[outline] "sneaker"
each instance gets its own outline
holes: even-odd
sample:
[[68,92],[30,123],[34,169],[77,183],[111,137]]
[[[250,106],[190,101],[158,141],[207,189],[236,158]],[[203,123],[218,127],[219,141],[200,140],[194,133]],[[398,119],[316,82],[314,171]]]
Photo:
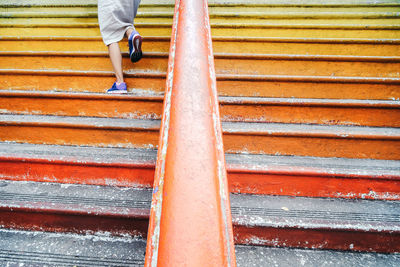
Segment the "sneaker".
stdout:
[[142,52],[141,47],[143,38],[140,35],[135,29],[131,34],[128,39],[129,49],[130,58],[132,62],[136,62],[140,60],[142,57]]
[[122,83],[118,85],[117,84],[116,82],[115,82],[110,89],[107,90],[107,93],[112,94],[126,94],[127,92],[127,87],[126,83]]

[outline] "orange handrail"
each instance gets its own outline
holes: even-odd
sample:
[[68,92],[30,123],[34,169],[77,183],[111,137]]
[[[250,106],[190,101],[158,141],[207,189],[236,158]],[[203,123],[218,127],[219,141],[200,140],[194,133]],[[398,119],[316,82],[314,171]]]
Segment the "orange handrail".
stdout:
[[145,266],[236,266],[233,238],[230,206],[218,104],[207,0],[176,0],[169,61],[167,83],[164,100],[164,107],[154,185],[147,244]]

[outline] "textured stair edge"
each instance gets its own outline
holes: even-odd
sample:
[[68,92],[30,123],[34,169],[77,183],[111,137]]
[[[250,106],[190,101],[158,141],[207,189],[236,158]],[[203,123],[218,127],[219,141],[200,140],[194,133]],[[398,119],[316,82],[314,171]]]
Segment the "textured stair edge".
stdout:
[[[156,102],[158,103],[163,101],[163,95],[161,94],[157,95],[150,92],[132,93],[122,95],[92,92],[79,92],[57,91],[37,91],[15,90],[4,90],[0,89],[0,97],[19,98],[19,97],[34,98],[64,99],[83,99],[92,100],[90,99],[99,100],[107,100],[130,101],[137,101]],[[387,102],[391,105],[390,101]]]
[[236,245],[236,257],[238,266],[254,267],[263,266],[285,267],[300,266],[347,266],[352,267],[365,266],[372,267],[376,266],[383,267],[396,267],[400,261],[400,254],[396,253],[390,254],[378,253],[348,252],[326,250],[304,249],[278,248],[258,246],[254,246]]
[[147,219],[150,206],[151,188],[138,188],[106,186],[67,184],[56,183],[13,181],[4,180],[0,182],[1,199],[0,204],[0,209],[4,211],[8,210],[16,212],[34,212],[54,214],[99,216],[104,217],[108,217],[138,219]]
[[10,265],[17,264],[28,264],[31,266],[94,266],[143,266],[146,241],[140,238],[120,237],[114,237],[107,233],[95,235],[88,234],[82,235],[67,233],[57,233],[33,231],[28,231],[0,229],[0,262]]
[[22,115],[4,114],[0,114],[0,125],[35,126],[59,127],[72,128],[94,128],[130,130],[154,131],[158,131],[160,120],[152,120],[120,118],[110,118],[88,117],[83,117],[44,115]]
[[310,229],[319,229],[349,231],[363,232],[394,233],[400,234],[400,202],[394,201],[333,199],[325,198],[313,198],[277,196],[238,194],[231,194],[231,200],[233,224],[249,227],[293,228]]

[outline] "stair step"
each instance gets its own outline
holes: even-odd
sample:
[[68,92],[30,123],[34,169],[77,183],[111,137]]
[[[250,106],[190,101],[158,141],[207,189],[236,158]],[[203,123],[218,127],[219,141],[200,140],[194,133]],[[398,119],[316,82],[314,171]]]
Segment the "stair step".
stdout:
[[143,266],[146,247],[146,241],[139,238],[101,236],[88,234],[84,235],[30,231],[20,231],[0,229],[0,262],[8,266],[24,266],[25,264],[31,266],[134,266]]
[[400,118],[400,101],[365,100],[360,100],[344,99],[340,100],[322,99],[271,98],[240,97],[219,97],[220,102],[221,120],[226,121],[268,122],[289,123],[322,124],[335,125],[353,125],[391,127],[400,127],[400,121],[396,118]]
[[400,203],[395,201],[327,199],[273,196],[235,195],[230,196],[235,239],[237,244],[242,244],[329,249],[383,252],[400,252]]
[[224,143],[225,151],[231,153],[240,153],[265,154],[328,157],[364,158],[396,160],[400,159],[399,149],[400,129],[396,128],[348,126],[337,126],[294,124],[268,123],[224,122],[222,125],[224,133]]
[[[213,51],[216,53],[236,53],[239,51],[244,54],[267,54],[306,55],[340,55],[344,56],[349,55],[362,57],[363,56],[390,57],[400,56],[400,46],[398,40],[358,39],[335,39],[319,38],[315,39],[295,38],[283,38],[261,37],[252,38],[246,37],[213,37]],[[1,44],[0,51],[67,51],[71,52],[76,51],[99,51],[106,52],[107,50],[100,36],[99,37],[47,36],[21,36],[17,37],[7,36],[1,36]],[[144,41],[142,45],[143,52],[169,52],[170,38],[165,36],[144,36]],[[127,52],[128,49],[124,42],[119,44],[122,51]],[[246,45],[242,45],[245,41]]]
[[261,194],[295,196],[320,197],[343,198],[381,199],[394,200],[400,200],[400,161],[387,160],[331,158],[310,157],[239,154],[225,154],[228,168],[228,178],[230,185],[230,191],[236,193]]
[[[0,69],[32,69],[66,71],[113,71],[112,66],[107,52],[23,52],[1,52],[0,55],[1,58]],[[134,64],[130,61],[128,53],[124,53],[124,56],[122,62],[123,69],[127,72],[146,72],[155,73],[166,72],[168,63],[168,53],[162,53],[150,52],[143,54],[143,58],[138,62]]]
[[0,99],[1,113],[24,114],[49,115],[70,116],[105,117],[112,118],[156,119],[161,119],[163,97],[148,94],[136,95],[126,94],[128,95],[114,95],[108,94],[47,92],[27,91],[0,91]]
[[[258,75],[243,75],[217,74],[217,86],[219,94],[223,96],[246,96],[250,97],[295,98],[356,99],[385,100],[400,100],[399,90],[400,86],[400,78],[348,77],[314,76]],[[0,69],[0,90],[68,91],[104,93],[115,80],[113,71],[69,71],[30,69]],[[165,87],[166,72],[144,72],[128,71],[124,73],[129,92],[145,92],[149,94],[163,94]]]
[[5,181],[0,181],[0,219],[2,227],[14,229],[39,230],[62,232],[86,233],[107,232],[113,235],[145,236],[147,232],[148,217],[150,209],[151,189],[147,189],[105,186],[83,185],[37,182]]
[[[0,69],[0,89],[47,91],[82,92],[88,92],[105,93],[115,81],[115,74],[111,71],[90,71],[80,70],[80,71],[27,69]],[[134,72],[124,72],[125,81],[128,87],[128,91],[138,94],[160,94],[164,93],[166,72]]]
[[[399,160],[400,156],[398,148],[400,137],[400,128],[317,125],[269,123],[223,122],[224,142],[225,151],[231,153],[240,153],[286,155],[325,157],[366,158],[392,160]],[[16,115],[0,114],[0,127],[8,130],[1,131],[0,140],[4,142],[34,143],[39,144],[78,145],[87,146],[147,148],[157,147],[158,143],[159,120],[148,120],[109,118],[49,116],[39,115]]]
[[[399,238],[400,230],[399,202],[387,201],[379,201],[282,197],[233,194],[230,198],[236,243],[243,244],[330,249],[387,252],[398,252],[400,248]],[[145,235],[151,200],[151,189],[125,188],[83,185],[73,185],[12,181],[2,181],[0,185],[1,197],[0,219],[3,226],[18,229],[57,231],[85,233],[109,232],[114,235]]]
[[[400,115],[400,105],[399,101],[365,100],[344,100],[267,98],[245,97],[219,97],[220,104],[221,120],[227,121],[266,122],[291,123],[321,124],[336,125],[350,125],[390,127],[400,127],[400,123],[397,119]],[[48,115],[108,117],[146,119],[161,119],[163,97],[151,95],[119,95],[45,92],[0,90],[0,113]]]
[[4,115],[0,114],[0,127],[3,129],[0,133],[0,137],[1,141],[26,143],[70,145],[113,147],[150,148],[156,147],[158,143],[159,120],[147,120],[131,119],[109,118],[81,117],[73,117],[34,115]]
[[[400,57],[357,56],[315,55],[259,54],[232,54],[223,53],[215,55],[215,70],[217,74],[234,75],[250,75],[293,76],[338,77],[391,78],[399,78],[398,71],[400,67]],[[107,52],[92,52],[34,51],[5,51],[0,53],[1,60],[0,69],[33,69],[67,71],[112,71],[112,66]],[[165,72],[167,69],[168,53],[154,52],[144,53],[143,59],[132,65],[127,52],[124,52],[122,61],[123,69],[127,72]]]
[[337,251],[305,249],[279,248],[256,246],[235,245],[237,266],[246,266],[251,267],[266,266],[281,267],[304,266],[347,266],[351,267],[364,266],[382,266],[393,267],[397,266],[400,260],[399,254],[368,253],[362,252]]
[[[0,231],[1,239],[0,248],[1,261],[9,265],[16,264],[30,264],[30,266],[58,266],[62,265],[81,266],[143,266],[146,241],[138,239],[114,238],[91,235],[62,234],[58,233],[2,230]],[[391,266],[395,267],[400,259],[398,254],[369,253],[295,249],[237,245],[235,246],[237,266],[293,266],[297,263],[309,266],[331,266],[332,264],[340,266]]]
[[0,143],[0,163],[2,167],[0,173],[2,179],[26,181],[69,183],[137,187],[150,188],[153,184],[155,163],[157,154],[156,150],[150,149],[126,148],[112,148],[90,147],[46,145],[21,144],[13,143]]
[[[355,159],[325,158],[239,154],[226,154],[228,177],[231,192],[238,193],[281,195],[297,196],[344,198],[354,198],[400,200],[400,162],[387,160]],[[149,149],[105,148],[23,144],[13,143],[0,143],[0,178],[11,180],[88,184],[142,187],[147,188],[152,187],[157,151]]]

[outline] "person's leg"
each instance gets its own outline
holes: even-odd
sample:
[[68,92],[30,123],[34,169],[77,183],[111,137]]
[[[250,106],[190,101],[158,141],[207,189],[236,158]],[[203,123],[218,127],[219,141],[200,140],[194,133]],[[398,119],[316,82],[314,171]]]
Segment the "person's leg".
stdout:
[[124,81],[122,69],[122,58],[120,48],[118,44],[119,43],[113,43],[109,45],[108,44],[108,49],[110,58],[115,73],[116,79],[116,81],[119,85],[119,83],[123,83]]
[[127,88],[126,83],[124,83],[122,68],[122,58],[120,49],[118,43],[111,43],[108,47],[110,60],[111,60],[116,78],[116,82],[113,85],[108,91],[107,89],[107,93],[113,93],[111,94],[119,93],[123,93],[123,94],[127,93]]

